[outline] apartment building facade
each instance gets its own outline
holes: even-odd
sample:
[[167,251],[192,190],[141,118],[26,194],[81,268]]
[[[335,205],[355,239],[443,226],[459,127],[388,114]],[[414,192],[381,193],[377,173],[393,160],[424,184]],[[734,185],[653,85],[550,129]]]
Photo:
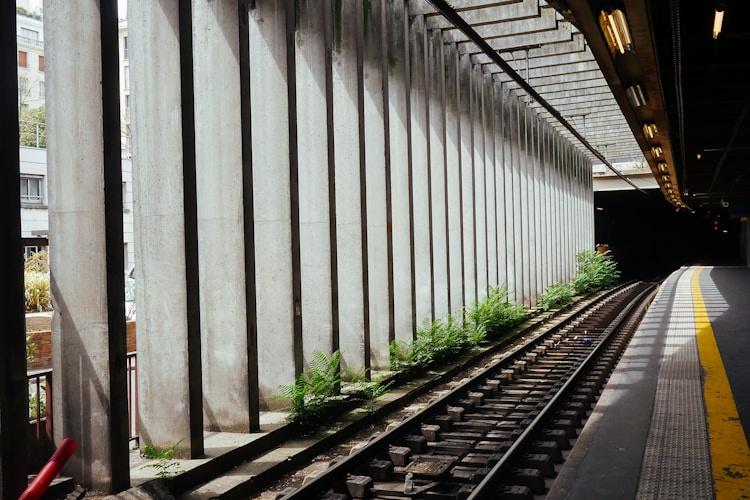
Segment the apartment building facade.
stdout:
[[[21,183],[21,224],[24,252],[27,257],[36,251],[45,250],[49,247],[48,228],[48,170],[55,167],[47,164],[46,143],[46,131],[44,117],[45,93],[45,74],[43,18],[40,10],[32,10],[32,5],[20,3],[17,13],[18,97],[20,121],[20,142],[19,146]],[[124,260],[126,271],[134,262],[133,200],[130,140],[128,48],[127,43],[127,23],[123,19],[120,23],[120,57],[122,128],[121,141],[122,148]]]

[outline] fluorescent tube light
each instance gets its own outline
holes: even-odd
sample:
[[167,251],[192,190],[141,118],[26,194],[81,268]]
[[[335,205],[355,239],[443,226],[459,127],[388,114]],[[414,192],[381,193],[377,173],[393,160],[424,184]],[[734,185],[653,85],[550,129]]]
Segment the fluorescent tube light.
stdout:
[[656,125],[653,123],[645,123],[643,126],[643,130],[644,134],[647,139],[653,139],[657,136],[658,132]]
[[723,4],[719,4],[715,10],[715,14],[713,26],[713,38],[716,39],[721,32],[722,28],[724,13],[724,9]]
[[613,56],[618,52],[623,54],[627,51],[634,51],[633,43],[624,13],[620,9],[616,9],[609,12],[603,10],[600,14],[599,19],[600,26],[605,36]]
[[635,109],[639,107],[647,105],[647,99],[645,94],[640,84],[634,84],[626,89],[626,93],[632,107]]

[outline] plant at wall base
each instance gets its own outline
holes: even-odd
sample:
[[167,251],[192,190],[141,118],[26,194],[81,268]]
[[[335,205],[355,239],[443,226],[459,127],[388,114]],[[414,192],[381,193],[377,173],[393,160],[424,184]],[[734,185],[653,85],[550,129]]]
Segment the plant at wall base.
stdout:
[[609,250],[602,252],[587,249],[582,251],[577,254],[577,259],[578,271],[571,281],[574,290],[578,294],[613,284],[620,278],[621,274],[617,268],[617,264]]
[[153,468],[157,477],[162,480],[168,480],[179,472],[180,467],[179,463],[174,461],[175,455],[181,450],[177,447],[184,441],[182,439],[173,445],[166,448],[161,448],[150,445],[144,445],[141,449],[141,453],[142,457],[150,459],[155,459],[156,461],[143,466],[142,469]]
[[340,374],[341,352],[337,350],[330,355],[320,351],[315,351],[309,363],[309,369],[299,375],[293,384],[281,385],[274,397],[286,400],[290,403],[290,411],[289,420],[300,423],[304,426],[311,424],[327,410],[346,398],[341,395],[340,384]]
[[462,311],[460,318],[466,317],[466,322],[449,315],[444,318],[432,321],[427,318],[417,330],[414,342],[396,340],[390,343],[390,364],[393,371],[402,373],[426,368],[480,345],[486,341],[488,337],[520,323],[527,317],[528,313],[521,304],[508,300],[507,288],[503,286],[492,289],[484,300],[475,302],[467,311]]
[[341,394],[351,401],[358,401],[368,403],[386,393],[392,384],[392,382],[385,382],[383,376],[372,380],[367,380],[367,370],[361,370],[353,371],[348,368],[342,372],[342,381]]
[[520,303],[509,300],[507,286],[503,285],[492,289],[484,300],[475,302],[467,311],[467,322],[475,329],[479,329],[484,328],[488,335],[493,335],[500,330],[517,325],[526,318],[528,313]]
[[421,327],[417,329],[417,334],[413,346],[414,355],[413,359],[415,364],[420,367],[427,367],[434,363],[442,361],[464,350],[468,346],[466,332],[461,323],[454,320],[449,314],[445,319],[440,319],[433,321],[425,320]]
[[558,282],[549,286],[538,299],[538,305],[541,310],[546,311],[552,309],[557,309],[562,308],[572,303],[574,292],[572,285]]

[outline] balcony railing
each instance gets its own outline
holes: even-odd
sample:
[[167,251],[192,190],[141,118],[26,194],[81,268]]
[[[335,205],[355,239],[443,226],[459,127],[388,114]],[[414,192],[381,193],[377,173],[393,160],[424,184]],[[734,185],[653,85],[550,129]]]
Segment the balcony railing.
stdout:
[[20,131],[19,142],[20,146],[39,148],[43,149],[46,148],[46,123],[27,121],[19,121],[19,133]]
[[17,34],[17,43],[36,47],[43,48],[44,44],[42,40],[26,37]]

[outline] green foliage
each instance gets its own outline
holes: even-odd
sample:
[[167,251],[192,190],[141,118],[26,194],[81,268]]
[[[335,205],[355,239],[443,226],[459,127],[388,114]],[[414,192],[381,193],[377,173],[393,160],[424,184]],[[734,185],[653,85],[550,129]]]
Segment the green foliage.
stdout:
[[28,401],[29,411],[29,422],[45,417],[47,413],[46,402],[46,384],[41,384],[38,393],[30,385],[29,390],[29,397]]
[[466,311],[462,311],[457,318],[450,315],[434,321],[426,320],[417,330],[414,342],[408,342],[397,340],[390,344],[390,362],[392,371],[401,372],[427,368],[434,364],[442,362],[484,343],[488,338],[507,328],[517,325],[526,318],[527,312],[522,305],[508,300],[507,288],[504,286],[493,289],[483,301],[477,301]]
[[314,419],[340,399],[340,370],[341,352],[337,351],[330,355],[320,351],[315,351],[309,364],[309,369],[298,376],[295,383],[281,386],[277,392],[276,396],[282,399],[288,400],[291,405],[289,420],[297,421],[306,423]]
[[44,105],[39,107],[29,109],[25,108],[21,109],[19,116],[19,144],[22,146],[42,148],[46,148],[46,113]]
[[472,325],[475,330],[479,330],[483,328],[487,333],[491,335],[502,329],[516,325],[525,319],[527,312],[521,304],[509,301],[508,296],[507,285],[492,289],[488,295],[483,301],[474,303],[467,311],[467,321]]
[[29,257],[25,259],[24,264],[24,272],[32,272],[49,273],[50,269],[49,270],[48,252],[43,250],[36,252],[32,253]]
[[385,394],[392,384],[393,383],[385,383],[381,377],[375,380],[358,380],[342,385],[342,394],[351,400],[371,401],[384,394]]
[[431,321],[424,320],[422,327],[418,328],[416,338],[412,345],[412,357],[415,363],[420,366],[427,366],[435,362],[441,361],[461,351],[463,347],[465,336],[462,325],[456,323],[451,316],[447,316],[446,321],[440,320]]
[[21,6],[16,6],[16,12],[27,17],[33,18],[35,19],[42,20],[42,14],[40,9],[38,8],[33,12],[29,12],[28,10]]
[[34,253],[24,261],[25,308],[25,312],[38,312],[50,310],[51,305],[50,280],[49,270],[48,256],[46,250]]
[[179,463],[174,461],[175,455],[182,451],[178,446],[182,443],[182,439],[175,444],[166,448],[161,448],[150,445],[144,445],[141,449],[141,453],[142,457],[150,459],[155,459],[156,461],[143,466],[142,469],[151,468],[156,469],[156,476],[163,480],[168,479],[177,474],[180,467]]
[[569,305],[572,301],[575,292],[571,284],[558,283],[551,284],[538,299],[538,304],[539,308],[545,311],[552,309],[558,309]]
[[27,363],[30,363],[34,361],[34,351],[36,347],[36,344],[32,342],[32,334],[26,332],[26,355]]
[[621,274],[617,267],[617,265],[609,250],[602,252],[587,249],[579,252],[577,256],[578,270],[571,283],[576,293],[580,294],[588,291],[613,284],[619,279]]
[[[303,427],[318,423],[323,415],[329,410],[345,403],[357,400],[371,400],[386,392],[388,385],[383,383],[381,379],[370,381],[366,380],[367,373],[366,369],[357,369],[351,368],[341,371],[341,352],[337,350],[330,355],[320,351],[315,351],[310,361],[308,370],[300,374],[294,383],[280,386],[274,396],[289,402],[290,406],[289,421],[300,423]],[[347,382],[342,390],[342,381]]]
[[26,272],[24,276],[25,292],[25,308],[26,312],[39,312],[49,310],[51,304],[50,281],[50,277],[49,273],[31,272]]

